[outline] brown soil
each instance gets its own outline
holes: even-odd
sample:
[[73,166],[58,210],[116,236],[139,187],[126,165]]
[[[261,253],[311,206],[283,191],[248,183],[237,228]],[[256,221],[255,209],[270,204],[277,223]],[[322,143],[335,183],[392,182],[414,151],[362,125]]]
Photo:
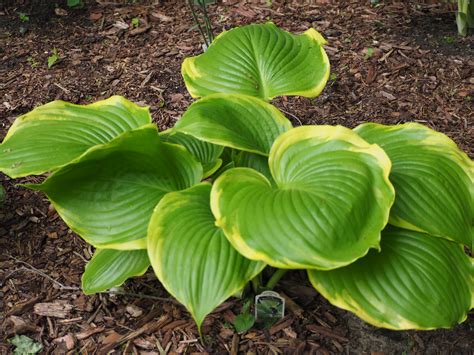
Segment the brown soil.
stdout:
[[[15,183],[40,179],[30,178],[14,181],[0,174],[0,179],[8,194],[0,214],[0,354],[11,352],[8,340],[14,332],[25,334],[42,343],[46,353],[101,353],[123,340],[115,352],[158,354],[161,348],[171,352],[247,353],[395,353],[410,352],[433,353],[471,353],[474,346],[474,316],[452,330],[395,332],[371,327],[349,313],[333,307],[311,288],[304,272],[289,272],[276,288],[295,301],[286,318],[268,331],[252,331],[238,335],[228,326],[241,307],[241,300],[230,299],[205,321],[206,346],[199,342],[196,328],[186,311],[169,297],[151,272],[124,284],[125,295],[83,295],[80,290],[80,276],[93,251],[61,221],[44,196],[18,187]],[[269,20],[290,31],[300,32],[314,26],[330,41],[327,50],[331,60],[333,75],[322,95],[315,99],[281,97],[275,102],[295,124],[340,124],[352,127],[362,122],[373,121],[391,124],[407,121],[422,122],[450,136],[474,158],[474,37],[457,37],[454,16],[446,6],[388,1],[377,7],[370,6],[370,1],[314,1],[315,5],[286,5],[281,1],[274,1],[272,7],[227,1],[210,7],[216,32],[238,25]],[[0,6],[0,136],[4,135],[15,117],[55,98],[83,104],[119,93],[138,103],[150,105],[153,118],[162,129],[173,125],[191,101],[180,75],[180,65],[184,57],[200,53],[201,41],[184,2],[127,2],[136,4],[121,5],[111,1],[88,1],[84,9],[55,11],[50,1],[6,1]],[[35,304],[61,301],[72,306],[65,318],[41,316],[33,312]],[[142,20],[140,26],[149,27],[144,33],[133,33],[132,29],[120,30],[112,25],[120,21],[129,24],[135,16]],[[50,70],[46,67],[47,58],[55,47],[61,58]],[[17,12],[26,12],[31,19],[27,22],[21,22]],[[364,55],[366,48],[373,48],[373,56]]]

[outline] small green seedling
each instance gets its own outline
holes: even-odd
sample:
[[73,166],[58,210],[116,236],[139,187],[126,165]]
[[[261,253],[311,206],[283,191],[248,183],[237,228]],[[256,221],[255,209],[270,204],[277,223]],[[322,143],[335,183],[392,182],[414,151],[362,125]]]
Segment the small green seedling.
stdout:
[[369,48],[368,47],[364,56],[365,61],[366,60],[372,57],[375,51],[374,52],[374,48],[370,47]]
[[82,0],[67,0],[67,6],[71,8],[82,7],[83,5],[83,4]]
[[60,59],[60,57],[58,53],[56,48],[55,47],[52,51],[52,53],[48,58],[47,62],[48,66],[48,70],[49,69]]
[[338,76],[337,73],[331,73],[330,76],[330,81],[334,81],[336,80]]
[[139,27],[140,23],[140,19],[136,17],[134,18],[133,18],[131,22],[133,27],[135,28]]
[[22,12],[18,12],[18,16],[20,20],[20,21],[24,22],[28,22],[29,21],[29,17],[26,13]]
[[13,354],[18,355],[33,355],[39,353],[43,348],[42,344],[39,343],[26,336],[22,335],[17,335],[8,341],[16,347],[13,351]]
[[38,62],[34,57],[30,56],[27,59],[27,61],[33,69],[37,67],[39,64]]
[[443,40],[446,44],[452,44],[456,42],[456,39],[452,36],[445,36],[444,35]]
[[250,310],[251,300],[247,300],[243,305],[241,314],[237,315],[234,320],[234,327],[237,332],[240,333],[248,331],[253,326],[255,322],[255,318],[253,314],[250,313]]

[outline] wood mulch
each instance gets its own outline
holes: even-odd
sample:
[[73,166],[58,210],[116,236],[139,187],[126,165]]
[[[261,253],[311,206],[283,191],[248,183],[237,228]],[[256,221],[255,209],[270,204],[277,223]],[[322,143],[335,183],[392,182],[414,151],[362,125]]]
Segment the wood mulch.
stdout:
[[[15,186],[17,182],[40,181],[38,177],[13,181],[0,173],[0,180],[8,193],[0,214],[0,355],[12,351],[8,339],[15,333],[27,335],[43,344],[45,353],[104,353],[111,351],[136,354],[193,353],[361,353],[470,353],[474,347],[473,316],[452,330],[394,332],[369,326],[351,314],[330,305],[310,285],[303,271],[287,273],[276,289],[291,300],[288,315],[271,329],[237,334],[230,325],[242,306],[241,300],[230,299],[207,319],[204,326],[205,344],[199,342],[196,328],[185,309],[169,296],[151,272],[127,282],[119,294],[83,295],[80,290],[80,278],[85,264],[94,252],[63,223],[43,195]],[[274,1],[270,9],[264,0],[257,4],[229,0],[210,7],[216,33],[233,26],[270,20],[289,31],[300,32],[314,26],[330,41],[327,48],[332,67],[331,79],[321,96],[315,99],[284,97],[274,101],[294,124],[340,124],[352,127],[362,122],[371,121],[393,124],[408,121],[419,121],[445,133],[457,142],[470,156],[474,158],[474,37],[458,38],[452,8],[430,2],[402,2],[380,1],[381,6],[371,6],[369,1],[312,1],[313,5],[299,5],[295,2]],[[0,136],[4,136],[15,117],[51,100],[60,99],[78,103],[89,103],[118,93],[138,103],[150,105],[153,118],[162,129],[172,126],[191,101],[180,75],[180,65],[184,58],[201,52],[201,40],[183,1],[131,1],[125,6],[123,1],[87,1],[83,9],[72,10],[63,5],[58,11],[51,1],[5,0],[0,5]],[[46,68],[47,58],[55,48],[61,59],[50,69]],[[17,12],[27,13],[30,21],[22,22]],[[135,29],[131,24],[132,18],[140,18],[140,25]]]

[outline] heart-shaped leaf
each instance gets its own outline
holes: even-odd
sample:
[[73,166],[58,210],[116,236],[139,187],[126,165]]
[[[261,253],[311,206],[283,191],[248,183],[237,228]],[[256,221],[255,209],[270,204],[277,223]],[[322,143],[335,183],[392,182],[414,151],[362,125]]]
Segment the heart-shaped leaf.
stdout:
[[204,141],[198,139],[192,136],[171,129],[160,133],[160,137],[163,141],[178,144],[183,146],[203,165],[203,177],[205,178],[211,175],[219,169],[222,164],[222,160],[219,158],[223,151],[224,147]]
[[202,99],[192,104],[173,129],[193,136],[199,139],[220,145],[263,155],[267,155],[275,139],[281,134],[292,128],[291,123],[276,107],[259,99],[244,95],[216,94]]
[[276,183],[275,187],[261,174],[252,169],[242,168],[231,169],[220,176],[214,184],[211,196],[211,205],[217,225],[221,227],[234,247],[245,256],[254,260],[261,260],[277,268],[307,268],[330,269],[346,265],[365,255],[370,248],[378,248],[381,231],[387,223],[390,208],[394,199],[394,190],[388,179],[391,163],[380,147],[368,144],[352,131],[340,126],[304,126],[293,129],[279,137],[272,147],[269,158],[270,171]]
[[393,227],[389,227],[382,233],[381,252],[371,251],[365,257],[346,267],[329,271],[312,270],[308,272],[313,286],[334,305],[352,312],[374,326],[400,330],[405,329],[422,329],[449,328],[465,320],[471,306],[471,298],[473,294],[473,280],[474,270],[472,262],[460,245],[442,238],[434,238],[426,234]]
[[127,132],[105,145],[95,147],[75,161],[60,169],[39,185],[26,185],[28,187],[45,192],[60,215],[69,226],[74,231],[95,247],[105,249],[146,249],[146,230],[154,207],[167,192],[185,189],[199,182],[202,176],[202,168],[195,158],[182,147],[174,144],[160,142],[156,126],[150,125],[143,128]]
[[0,147],[0,170],[11,177],[15,178],[35,174],[42,174],[55,169],[78,157],[91,147],[108,142],[125,132],[152,123],[148,108],[140,107],[120,96],[113,96],[108,99],[88,105],[76,105],[61,101],[55,101],[39,107],[28,113],[16,119]]
[[210,209],[209,202],[211,185],[207,183],[202,183],[186,190],[167,194],[156,207],[150,222],[148,233],[148,252],[152,266],[157,276],[169,293],[186,306],[200,329],[203,319],[220,304],[241,289],[263,269],[265,265],[259,262],[248,260],[236,251],[227,240],[221,230],[215,226],[215,221]]
[[206,52],[198,56],[185,59],[182,66],[182,73],[188,90],[193,97],[200,97],[215,93],[240,93],[268,100],[280,95],[297,95],[311,97],[319,95],[328,80],[330,67],[329,60],[323,48],[326,41],[317,31],[311,29],[300,35],[293,35],[280,29],[272,23],[245,26],[221,33],[213,42]]
[[378,144],[385,150],[392,162],[393,166],[390,178],[396,190],[396,199],[390,215],[390,223],[403,228],[423,232],[462,243],[472,248],[474,236],[474,163],[456,145],[453,141],[443,134],[430,129],[420,124],[412,123],[394,126],[386,126],[370,123],[358,126],[355,131],[369,142]]
[[143,275],[147,270],[150,265],[150,262],[146,250],[125,250],[103,249],[97,249],[91,260],[87,263],[84,274],[82,276],[82,289],[85,294],[91,294],[106,291],[111,288],[122,285],[127,279],[131,277]]

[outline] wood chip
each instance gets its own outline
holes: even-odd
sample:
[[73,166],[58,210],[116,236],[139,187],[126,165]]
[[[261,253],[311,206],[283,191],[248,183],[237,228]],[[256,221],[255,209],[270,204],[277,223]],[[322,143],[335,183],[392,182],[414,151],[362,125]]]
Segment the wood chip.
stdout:
[[59,318],[66,318],[70,312],[73,308],[73,306],[64,302],[55,302],[51,303],[38,303],[34,305],[34,313],[41,316],[45,316]]
[[53,340],[53,343],[57,344],[64,343],[65,346],[67,350],[72,350],[75,346],[75,340],[73,336],[74,335],[68,334],[62,337],[58,338],[57,338]]
[[380,91],[380,94],[387,99],[391,101],[396,100],[396,97],[390,93],[384,91]]
[[313,333],[320,334],[336,339],[342,342],[347,342],[350,340],[345,337],[331,330],[331,329],[320,326],[314,325],[315,324],[311,324],[306,327],[309,331]]
[[99,350],[99,353],[106,353],[127,342],[134,339],[143,334],[146,334],[154,332],[161,328],[165,325],[171,321],[168,315],[163,315],[158,321],[145,324],[145,325],[138,329],[130,332],[120,337],[114,341],[107,345],[103,347]]
[[94,334],[96,334],[104,331],[106,329],[103,327],[91,327],[79,333],[76,333],[75,336],[78,340],[82,340],[86,339]]
[[126,306],[126,311],[131,317],[136,318],[140,317],[143,313],[143,310],[140,308],[132,304],[130,304]]

